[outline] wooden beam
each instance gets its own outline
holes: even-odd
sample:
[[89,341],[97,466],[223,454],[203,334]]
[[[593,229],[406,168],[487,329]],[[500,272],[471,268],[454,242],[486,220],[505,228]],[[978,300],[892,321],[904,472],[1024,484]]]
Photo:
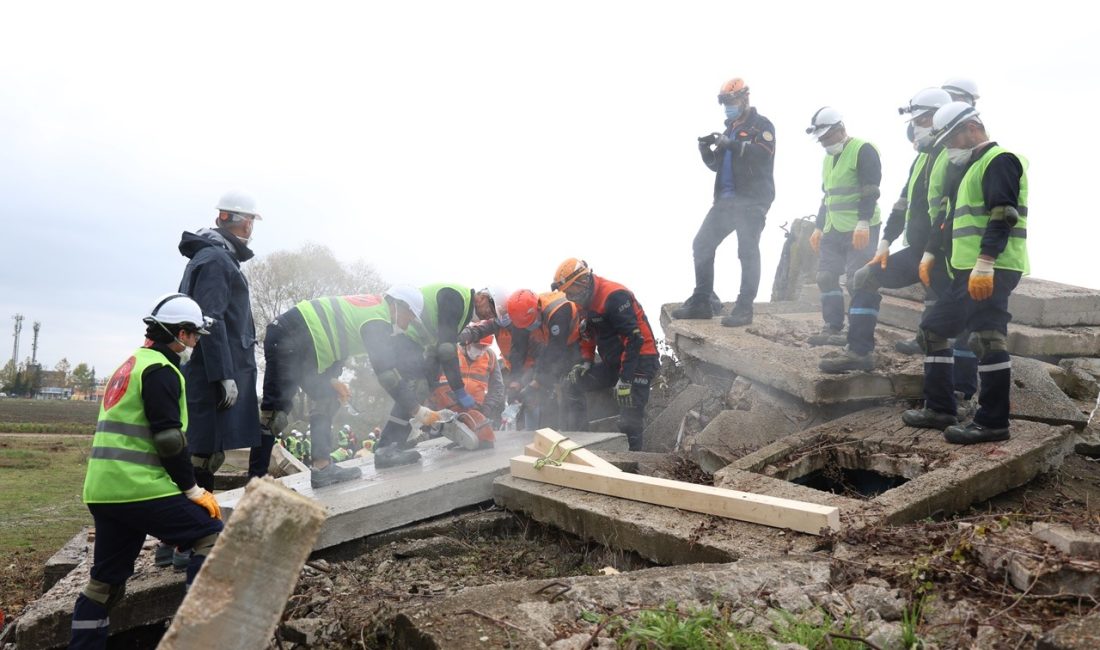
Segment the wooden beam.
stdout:
[[[532,445],[537,452],[536,457],[544,457],[553,449],[553,460],[559,460],[565,455],[563,462],[600,469],[611,472],[621,472],[619,468],[587,449],[578,449],[579,445],[565,436],[550,428],[544,428],[536,431]],[[571,452],[565,456],[566,451]],[[557,448],[553,447],[557,442]]]
[[714,515],[817,535],[824,529],[840,530],[839,508],[787,499],[622,472],[607,472],[599,469],[573,464],[554,465],[547,464],[538,469],[534,468],[536,459],[526,456],[518,456],[511,459],[511,472],[512,476],[611,496]]

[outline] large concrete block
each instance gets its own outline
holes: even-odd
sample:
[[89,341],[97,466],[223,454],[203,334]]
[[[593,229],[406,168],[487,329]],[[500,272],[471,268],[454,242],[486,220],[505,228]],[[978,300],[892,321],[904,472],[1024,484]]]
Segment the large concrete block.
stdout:
[[91,527],[85,527],[51,557],[46,562],[44,570],[42,593],[46,593],[58,582],[66,576],[86,558],[91,550],[94,537]]
[[[1036,278],[1027,277],[1022,279],[1009,299],[1009,311],[1013,314],[1013,323],[1043,328],[1082,325],[1100,325],[1100,291]],[[903,289],[883,290],[883,294],[915,302],[923,301],[923,287],[915,285]]]
[[671,451],[675,448],[682,421],[690,410],[694,409],[698,404],[710,396],[710,391],[702,386],[691,384],[678,394],[666,408],[652,420],[645,430],[643,436],[645,451],[662,452]]
[[[812,314],[760,314],[751,326],[743,328],[723,328],[717,319],[706,321],[667,319],[664,314],[662,318],[667,338],[681,356],[688,356],[788,394],[812,405],[851,403],[890,398],[915,398],[920,396],[923,370],[919,359],[907,357],[889,360],[889,364],[872,372],[832,375],[821,372],[817,363],[828,348],[808,346],[806,339],[821,328],[819,316]],[[889,344],[906,336],[892,332],[880,332],[880,338]]]
[[[373,457],[345,461],[339,465],[362,467],[363,478],[315,490],[311,486],[308,472],[276,479],[282,484],[303,495],[318,500],[326,508],[327,518],[313,549],[318,550],[441,515],[493,499],[492,483],[495,478],[508,472],[509,458],[522,454],[524,446],[532,441],[533,432],[510,431],[497,433],[496,448],[476,451],[449,449],[450,443],[447,439],[431,440],[416,447],[422,455],[421,461],[410,465],[381,469],[374,468]],[[620,433],[562,432],[572,439],[593,449],[623,450],[627,448],[625,437]],[[233,508],[243,495],[243,489],[218,494],[219,504]]]
[[267,647],[302,568],[320,532],[325,515],[322,505],[270,480],[252,479],[230,519],[176,614],[171,625],[158,646],[162,650],[197,648],[216,648],[228,650],[262,649]]
[[1010,401],[1010,417],[1014,419],[1029,420],[1055,425],[1068,424],[1081,431],[1088,424],[1088,417],[1080,411],[1076,403],[1061,390],[1051,376],[1051,370],[1058,371],[1059,367],[1023,357],[1012,357],[1012,383]]
[[779,410],[755,411],[727,410],[721,412],[695,437],[691,450],[691,456],[703,470],[712,473],[724,467],[738,458],[799,430],[798,423],[790,420]]

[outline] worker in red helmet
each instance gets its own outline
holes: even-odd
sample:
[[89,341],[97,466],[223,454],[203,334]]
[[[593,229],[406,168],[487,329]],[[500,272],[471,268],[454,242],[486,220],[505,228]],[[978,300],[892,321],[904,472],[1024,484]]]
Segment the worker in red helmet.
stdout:
[[[644,410],[649,397],[651,383],[659,369],[659,355],[652,330],[645,313],[632,292],[622,285],[594,274],[586,261],[570,257],[557,268],[552,286],[552,290],[561,291],[580,308],[585,325],[582,329],[581,348],[582,362],[574,366],[567,375],[567,397],[573,404],[572,413],[584,413],[585,393],[614,386],[620,412],[618,428],[627,435],[630,450],[637,451],[643,449]],[[588,427],[583,420],[576,423],[581,430]],[[600,357],[600,362],[594,361],[597,351]]]
[[516,398],[523,403],[524,430],[533,430],[547,426],[562,426],[560,414],[562,402],[558,388],[561,381],[572,366],[581,361],[580,348],[580,310],[562,291],[552,291],[536,295],[532,290],[522,289],[508,296],[506,307],[512,329],[524,331],[529,335],[524,341],[525,368],[528,360],[532,361],[529,370],[515,377],[513,382]]

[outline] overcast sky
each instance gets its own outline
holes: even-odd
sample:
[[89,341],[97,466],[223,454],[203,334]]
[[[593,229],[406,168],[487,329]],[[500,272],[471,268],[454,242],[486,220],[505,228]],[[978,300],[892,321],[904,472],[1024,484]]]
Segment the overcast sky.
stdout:
[[[777,125],[776,198],[764,233],[762,299],[767,299],[782,243],[781,224],[817,211],[823,150],[803,132],[815,110],[828,103],[843,112],[850,134],[875,142],[883,156],[883,217],[902,188],[912,156],[897,109],[919,89],[962,75],[978,81],[982,116],[993,139],[1030,159],[1029,242],[1034,277],[1100,288],[1094,168],[1100,29],[1068,2],[775,3],[527,2],[259,3],[55,3],[5,3],[0,38],[0,213],[6,231],[0,241],[0,330],[11,354],[12,313],[26,316],[20,358],[29,357],[31,322],[42,321],[39,361],[50,368],[63,356],[108,374],[141,339],[141,318],[158,295],[176,289],[185,262],[176,249],[181,232],[212,224],[219,194],[235,186],[256,194],[265,220],[257,223],[253,250],[260,256],[310,240],[329,245],[342,260],[365,259],[390,282],[451,281],[477,287],[495,283],[546,290],[557,265],[567,256],[583,257],[598,273],[633,288],[657,328],[659,304],[686,299],[694,284],[690,243],[710,204],[713,176],[699,160],[695,137],[723,127],[715,92],[729,76],[745,77],[753,104]],[[718,252],[717,293],[728,301],[736,296],[739,273],[733,237]]]

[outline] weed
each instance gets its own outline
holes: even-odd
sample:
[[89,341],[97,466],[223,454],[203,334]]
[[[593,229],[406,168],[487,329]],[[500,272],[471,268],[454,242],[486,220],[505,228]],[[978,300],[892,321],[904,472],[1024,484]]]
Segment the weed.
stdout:
[[928,593],[923,593],[917,601],[912,601],[903,609],[902,616],[902,639],[906,650],[923,647],[923,642],[917,633],[917,631],[922,621],[924,610],[928,597]]
[[830,615],[823,612],[823,621],[816,624],[800,619],[789,613],[781,611],[780,615],[782,620],[772,625],[778,641],[786,643],[797,643],[811,649],[822,647],[829,647],[838,650],[862,650],[867,646],[859,641],[828,637],[831,632],[838,632],[848,636],[858,636],[858,630],[850,617],[845,619],[843,627],[839,629]]

